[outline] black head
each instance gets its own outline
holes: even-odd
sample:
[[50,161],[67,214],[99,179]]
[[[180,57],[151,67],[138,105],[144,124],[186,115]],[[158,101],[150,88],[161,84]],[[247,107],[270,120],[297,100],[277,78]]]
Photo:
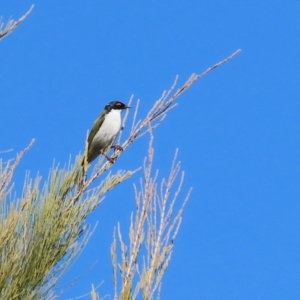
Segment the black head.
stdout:
[[111,102],[105,106],[105,110],[108,112],[110,112],[112,109],[117,110],[123,110],[131,107],[129,106],[128,106],[123,103],[119,101],[113,101]]

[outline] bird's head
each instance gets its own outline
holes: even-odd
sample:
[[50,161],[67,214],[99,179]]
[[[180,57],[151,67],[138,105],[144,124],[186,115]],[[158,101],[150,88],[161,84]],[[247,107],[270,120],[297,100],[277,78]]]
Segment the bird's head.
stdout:
[[109,112],[113,109],[114,110],[123,110],[131,107],[129,106],[128,106],[123,103],[119,101],[113,101],[109,103],[105,106],[105,110],[108,112]]

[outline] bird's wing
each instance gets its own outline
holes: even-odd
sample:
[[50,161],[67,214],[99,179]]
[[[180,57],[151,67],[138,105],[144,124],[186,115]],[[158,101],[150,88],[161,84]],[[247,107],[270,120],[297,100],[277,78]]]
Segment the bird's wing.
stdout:
[[94,124],[90,133],[89,132],[88,141],[88,145],[90,148],[91,143],[93,140],[101,125],[102,125],[105,118],[105,111],[103,111],[97,119]]

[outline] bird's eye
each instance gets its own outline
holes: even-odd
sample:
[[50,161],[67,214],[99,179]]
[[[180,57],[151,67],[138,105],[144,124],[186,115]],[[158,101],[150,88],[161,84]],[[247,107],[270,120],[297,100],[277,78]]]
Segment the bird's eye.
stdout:
[[117,102],[119,103],[116,103],[116,106],[121,106],[121,103]]

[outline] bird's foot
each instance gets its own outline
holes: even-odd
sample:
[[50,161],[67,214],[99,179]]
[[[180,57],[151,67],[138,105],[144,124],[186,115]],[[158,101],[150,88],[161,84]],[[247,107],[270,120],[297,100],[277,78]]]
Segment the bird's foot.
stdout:
[[116,158],[114,157],[110,157],[106,156],[107,160],[112,164],[115,162]]
[[106,159],[112,164],[115,162],[116,158],[117,157],[110,157],[103,153],[100,153],[104,156],[105,156]]
[[115,157],[111,157],[107,156],[104,152],[100,151],[101,156],[102,154],[112,165],[114,163],[116,158]]
[[119,145],[114,145],[110,147],[115,150],[123,151],[123,147]]

